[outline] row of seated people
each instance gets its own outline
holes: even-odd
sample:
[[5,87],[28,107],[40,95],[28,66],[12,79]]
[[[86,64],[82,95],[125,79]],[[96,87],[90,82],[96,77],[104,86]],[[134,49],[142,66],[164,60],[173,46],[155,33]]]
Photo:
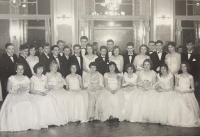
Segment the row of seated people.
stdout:
[[70,74],[64,79],[58,71],[59,65],[56,61],[52,61],[50,65],[50,71],[43,75],[45,68],[44,64],[38,63],[33,67],[34,74],[30,79],[26,76],[24,76],[24,64],[18,63],[15,68],[17,74],[9,77],[7,89],[9,93],[2,106],[0,113],[0,131],[19,131],[31,129],[37,130],[43,128],[48,128],[49,125],[54,125],[58,126],[63,125],[69,122],[86,122],[96,120],[106,121],[107,120],[114,121],[112,120],[121,121],[126,120],[132,122],[159,123],[165,125],[188,127],[195,127],[200,126],[199,111],[199,106],[194,95],[194,81],[192,75],[189,74],[190,67],[187,62],[181,62],[181,74],[174,76],[169,70],[167,64],[160,65],[161,71],[158,75],[152,68],[152,63],[150,59],[145,59],[143,62],[143,67],[144,69],[136,73],[136,69],[132,64],[128,64],[126,68],[126,73],[122,76],[119,71],[115,62],[110,61],[108,65],[109,71],[102,76],[97,70],[97,65],[94,61],[89,64],[90,71],[85,75],[86,81],[82,81],[82,77],[77,74],[77,64],[75,63],[70,65]]

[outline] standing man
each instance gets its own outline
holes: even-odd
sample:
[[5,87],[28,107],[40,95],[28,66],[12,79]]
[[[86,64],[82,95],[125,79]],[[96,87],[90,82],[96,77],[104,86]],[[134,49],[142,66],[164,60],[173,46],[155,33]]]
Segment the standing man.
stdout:
[[61,40],[58,40],[57,43],[58,48],[59,46],[60,51],[59,56],[63,56],[63,49],[65,42]]
[[148,51],[147,55],[151,56],[151,55],[155,50],[156,52],[156,48],[155,43],[154,41],[149,41],[148,45],[149,49],[149,53]]
[[69,62],[69,58],[71,53],[71,49],[67,46],[64,46],[63,51],[64,54],[61,58],[63,67],[62,70],[62,75],[65,79],[66,77],[66,76],[70,74],[70,70],[69,69],[70,65]]
[[126,70],[126,65],[129,64],[133,64],[133,62],[135,58],[136,55],[138,55],[134,53],[134,44],[132,42],[128,42],[127,45],[126,50],[127,48],[127,54],[126,52],[123,56],[124,62],[124,67],[123,72],[126,72],[125,68]]
[[5,49],[6,53],[3,53],[2,57],[0,59],[0,76],[1,80],[2,92],[3,99],[4,101],[6,97],[8,92],[7,91],[7,82],[8,78],[12,75],[15,75],[16,73],[14,68],[17,63],[18,59],[16,54],[14,54],[14,45],[11,43],[6,43],[5,45]]
[[97,42],[93,42],[93,51],[95,55],[100,56],[100,53],[98,49],[98,43]]
[[112,51],[113,53],[114,41],[112,39],[108,39],[110,40],[107,40],[107,47],[108,51],[107,54],[108,58],[113,54]]
[[[38,51],[34,54],[39,57],[44,51],[43,52],[44,48],[44,47],[45,46],[41,45],[38,47]],[[45,43],[44,42],[44,44],[45,44]]]
[[49,59],[50,60],[50,64],[54,59],[58,64],[58,70],[56,71],[61,72],[62,72],[62,65],[61,56],[59,56],[60,51],[59,46],[55,45],[54,44],[51,48],[52,55],[51,55]]
[[80,44],[81,48],[81,54],[83,57],[86,53],[86,46],[88,42],[88,38],[85,36],[81,36],[80,40],[81,46]]
[[50,71],[49,64],[50,66],[50,54],[49,56],[50,51],[50,47],[48,43],[45,43],[44,46],[44,51],[39,57],[39,62],[44,64],[45,68],[44,70],[44,74],[47,74],[45,73]]
[[199,71],[199,66],[200,60],[199,62],[198,52],[194,50],[194,41],[191,40],[191,39],[187,39],[189,40],[186,40],[186,45],[187,51],[181,54],[181,61],[185,61],[188,62],[191,68],[190,72],[189,73],[193,76],[195,84],[196,87],[198,85],[198,81],[199,77],[198,79],[199,73],[198,75]]
[[82,76],[83,66],[83,57],[81,55],[81,46],[79,44],[75,44],[73,47],[74,52],[74,56],[73,54],[69,59],[69,63],[70,65],[74,63],[78,64],[77,65],[77,75],[78,73],[81,77]]
[[153,65],[153,70],[158,73],[159,71],[160,73],[160,65],[165,62],[165,57],[167,53],[165,52],[163,52],[163,42],[160,40],[158,40],[155,42],[156,46],[156,51],[151,54],[150,57],[152,61]]
[[24,75],[30,78],[32,77],[32,72],[30,67],[26,59],[28,55],[29,46],[27,44],[23,44],[21,45],[20,46],[20,52],[18,62],[19,63],[23,64],[25,69],[24,70]]

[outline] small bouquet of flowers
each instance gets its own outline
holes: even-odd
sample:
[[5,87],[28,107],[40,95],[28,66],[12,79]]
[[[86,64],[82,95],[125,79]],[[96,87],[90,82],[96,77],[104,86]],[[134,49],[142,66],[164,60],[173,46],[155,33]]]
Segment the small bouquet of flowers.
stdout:
[[16,86],[15,85],[14,92],[17,94],[21,94],[27,92],[25,91],[29,92],[29,86],[28,88],[26,84],[21,84]]
[[164,84],[160,82],[159,82],[154,85],[154,89],[158,92],[162,92],[165,88],[166,89]]
[[151,88],[152,87],[152,83],[148,80],[143,80],[138,82],[138,86],[146,90]]

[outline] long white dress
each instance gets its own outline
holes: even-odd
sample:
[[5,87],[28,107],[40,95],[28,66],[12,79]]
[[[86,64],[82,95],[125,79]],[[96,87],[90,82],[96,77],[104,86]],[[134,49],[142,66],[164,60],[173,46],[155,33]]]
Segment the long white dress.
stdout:
[[[130,120],[130,112],[131,114],[130,110],[132,109],[130,109],[132,104],[132,98],[133,94],[132,96],[133,93],[131,92],[136,90],[133,90],[137,88],[136,84],[137,86],[138,75],[135,73],[132,74],[132,77],[128,77],[128,73],[124,73],[124,77],[125,83],[123,83],[123,85],[121,86],[123,86],[122,90],[124,93],[125,101],[125,105],[123,111],[124,119],[126,120]],[[129,84],[132,84],[136,86],[129,86]]]
[[[38,114],[38,110],[36,104],[36,103],[33,98],[29,93],[30,87],[30,81],[28,77],[24,76],[24,79],[19,81],[19,80],[16,79],[15,76],[11,76],[10,78],[9,76],[9,81],[11,82],[12,86],[11,90],[7,96],[2,106],[0,114],[0,131],[21,131],[31,129],[38,129],[42,128],[40,126],[39,120],[40,122],[40,118]],[[18,93],[18,91],[17,90],[21,87],[28,88],[22,93]]]
[[[66,112],[62,112],[59,106],[58,99],[52,96],[47,93],[47,95],[45,96],[40,95],[36,94],[32,94],[32,95],[35,100],[40,111],[39,112],[41,118],[40,121],[40,125],[43,127],[47,127],[49,125],[58,125],[56,126],[62,125],[66,123],[63,117],[63,113],[68,113]],[[34,74],[31,79],[31,83],[32,81],[34,84],[34,90],[35,90],[46,93],[45,85],[47,81],[47,77],[43,75],[41,79],[37,78]]]
[[80,77],[77,73],[75,77],[71,76],[71,74],[66,77],[66,78],[69,83],[70,100],[72,107],[71,105],[72,110],[70,110],[70,116],[69,121],[74,122],[79,121],[83,122],[87,122],[88,120],[87,114],[88,110],[88,95],[87,91],[83,90],[80,89],[80,85],[79,80]]
[[[99,57],[96,55],[91,59],[89,59],[85,56],[83,56],[83,59],[85,63],[87,71],[88,70],[90,70],[89,65],[91,62],[95,62],[95,59]],[[85,81],[85,78],[87,74],[87,72],[83,70],[82,77],[83,81]]]
[[103,82],[103,76],[98,72],[96,72],[96,75],[92,76],[91,73],[88,73],[84,82],[84,87],[86,88],[87,86],[88,90],[87,89],[88,93],[89,100],[88,105],[88,118],[96,116],[95,115],[95,111],[96,101],[98,97],[102,90],[94,90],[92,89],[96,87],[94,86],[101,86],[102,88],[104,87]]
[[[186,103],[181,106],[183,107],[179,107],[173,106],[172,107],[171,111],[168,112],[169,117],[168,120],[169,125],[181,126],[186,127],[193,127],[200,126],[199,111],[199,106],[194,94],[195,93],[186,93],[178,95],[182,98],[181,99]],[[177,88],[182,92],[183,92],[190,89],[190,80],[193,79],[192,75],[189,75],[189,77],[184,77],[180,75],[177,76],[177,77],[179,80],[178,86]]]
[[[148,110],[150,106],[150,104],[148,104],[148,98],[149,94],[148,92],[150,91],[143,91],[139,89],[134,89],[132,92],[132,105],[130,109],[131,109],[130,118],[130,122],[148,122]],[[142,70],[138,72],[138,74],[140,78],[139,84],[139,86],[142,82],[144,87],[151,89],[149,88],[153,88],[153,87],[152,83],[154,78],[155,78],[157,74],[152,70],[151,69],[151,73],[148,75],[147,76],[144,72],[144,70]]]
[[71,107],[71,101],[70,103],[71,94],[63,88],[63,87],[65,83],[64,79],[63,79],[61,74],[58,71],[55,76],[53,76],[49,73],[46,73],[46,75],[48,79],[48,85],[53,87],[48,94],[51,96],[53,96],[58,102],[58,106],[62,112],[62,113],[64,117],[62,121],[63,121],[62,125],[67,124],[65,123],[69,122],[70,117],[71,117],[69,112],[70,112],[72,108]]
[[33,70],[33,67],[39,62],[39,58],[36,56],[32,57],[34,58],[27,57],[27,59],[26,59],[31,69],[33,75],[34,74],[35,74]]
[[[109,91],[105,89],[103,89],[97,100],[97,102],[95,112],[95,119],[101,120],[102,121],[106,121],[111,115],[114,118],[118,118],[120,122],[124,120],[123,115],[124,101],[124,96],[123,91],[120,90],[113,94]],[[106,74],[105,72],[104,77],[108,79],[108,87],[112,90],[114,90],[118,88],[118,79],[116,78],[111,78],[107,72]]]

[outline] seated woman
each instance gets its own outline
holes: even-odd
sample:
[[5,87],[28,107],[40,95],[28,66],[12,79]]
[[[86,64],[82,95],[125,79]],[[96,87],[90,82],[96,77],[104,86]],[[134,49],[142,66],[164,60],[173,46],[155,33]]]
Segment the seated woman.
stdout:
[[[188,73],[190,71],[190,67],[188,63],[186,62],[182,62],[181,65],[181,69],[182,73],[177,76],[176,79],[175,91],[180,94],[180,95],[184,100],[186,104],[188,109],[178,108],[175,109],[181,109],[181,112],[183,113],[175,113],[178,115],[174,115],[174,117],[171,116],[169,119],[169,124],[172,125],[180,126],[191,127],[200,126],[199,112],[200,112],[198,103],[195,97],[194,92],[194,83],[193,76]],[[182,117],[178,119],[175,118],[179,116],[180,114]],[[173,114],[173,111],[171,111],[171,114]],[[174,108],[173,110],[175,110]]]
[[7,86],[7,90],[9,93],[6,98],[1,108],[0,117],[0,131],[20,131],[32,129],[40,129],[39,121],[40,119],[38,115],[37,114],[38,112],[36,104],[32,97],[29,93],[30,89],[30,81],[28,77],[23,75],[24,71],[24,66],[21,64],[17,64],[15,67],[17,74],[9,77]]
[[149,59],[151,58],[147,55],[146,54],[148,53],[149,49],[147,45],[141,45],[139,48],[139,52],[141,53],[137,55],[134,60],[133,64],[135,67],[137,71],[138,72],[144,69],[143,67],[143,63],[145,59]]
[[84,82],[84,87],[88,92],[89,101],[88,108],[88,115],[89,121],[95,120],[94,119],[94,114],[95,116],[94,109],[95,111],[96,100],[98,96],[101,92],[101,89],[104,87],[103,82],[103,77],[97,70],[96,72],[97,68],[97,64],[95,62],[91,62],[89,65],[90,71],[85,78],[86,78]]
[[41,120],[40,119],[40,124],[42,127],[46,127],[49,125],[58,125],[56,126],[62,125],[66,123],[63,118],[63,114],[61,113],[67,113],[65,112],[61,112],[59,108],[59,104],[57,102],[56,98],[55,98],[50,95],[49,94],[49,88],[47,80],[47,78],[44,74],[43,76],[44,65],[40,63],[37,63],[33,68],[35,75],[32,76],[31,81],[31,92],[35,100],[40,111],[39,112],[41,113],[39,113]]
[[114,62],[110,62],[109,65],[109,72],[104,74],[105,88],[98,97],[95,112],[95,119],[98,119],[102,121],[111,120],[117,120],[121,121],[125,120],[123,118],[122,110],[124,106],[124,95],[122,91],[120,90],[121,88],[121,77],[119,76],[119,72],[117,67],[115,63]]
[[132,101],[133,97],[132,99],[132,91],[137,88],[138,79],[138,75],[134,72],[136,72],[135,66],[134,68],[133,64],[127,64],[126,67],[126,72],[124,74],[122,82],[123,83],[122,86],[122,90],[124,91],[125,101],[125,106],[123,114],[124,112],[124,118],[125,120],[129,120],[130,118],[130,108]]
[[70,100],[70,101],[72,104],[72,110],[70,112],[70,116],[69,121],[76,122],[78,121],[83,122],[87,122],[88,120],[87,114],[88,108],[88,95],[87,91],[83,90],[83,88],[82,79],[80,75],[76,74],[77,69],[77,65],[75,64],[71,64],[70,68],[71,72],[66,78],[66,86],[67,90],[71,93]]
[[53,97],[56,98],[57,102],[58,102],[58,106],[61,110],[64,117],[63,124],[65,124],[67,123],[70,116],[69,113],[71,110],[71,102],[69,101],[72,95],[63,88],[65,83],[65,81],[62,77],[61,73],[57,72],[59,66],[57,62],[54,59],[50,64],[50,72],[46,73],[48,84],[50,91],[48,94]]
[[[138,82],[138,86],[139,90],[138,89],[134,90],[136,91],[140,91],[136,93],[138,94],[133,94],[132,101],[133,99],[131,110],[130,118],[130,122],[148,122],[148,111],[149,107],[151,107],[149,103],[148,105],[148,99],[149,93],[147,92],[145,92],[153,89],[153,86],[156,82],[156,76],[157,74],[151,69],[153,68],[152,63],[150,59],[145,59],[143,63],[144,70],[139,71],[138,74],[139,75]],[[134,93],[136,92],[132,92]]]

